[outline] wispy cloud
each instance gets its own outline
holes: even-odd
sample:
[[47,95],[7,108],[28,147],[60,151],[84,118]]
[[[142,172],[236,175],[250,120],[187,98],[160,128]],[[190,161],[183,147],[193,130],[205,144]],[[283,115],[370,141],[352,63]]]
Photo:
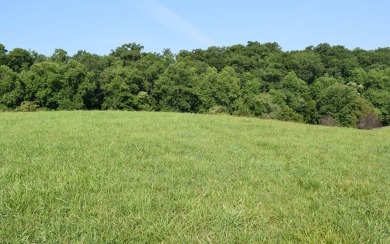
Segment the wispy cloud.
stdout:
[[207,46],[211,46],[215,45],[213,40],[199,30],[184,18],[180,15],[156,0],[151,0],[149,1],[145,1],[144,3],[150,13],[155,17],[162,23],[170,27],[171,28],[179,30],[182,33],[200,44]]

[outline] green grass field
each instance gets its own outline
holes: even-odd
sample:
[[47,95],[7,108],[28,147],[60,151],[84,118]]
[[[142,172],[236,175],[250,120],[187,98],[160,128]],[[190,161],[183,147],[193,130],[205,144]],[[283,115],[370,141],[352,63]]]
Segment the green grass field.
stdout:
[[0,243],[18,243],[35,242],[68,243],[132,242],[141,243],[222,243],[297,242],[390,243],[390,130],[386,128],[367,131],[344,128],[334,128],[237,117],[170,113],[77,111],[67,112],[0,113]]

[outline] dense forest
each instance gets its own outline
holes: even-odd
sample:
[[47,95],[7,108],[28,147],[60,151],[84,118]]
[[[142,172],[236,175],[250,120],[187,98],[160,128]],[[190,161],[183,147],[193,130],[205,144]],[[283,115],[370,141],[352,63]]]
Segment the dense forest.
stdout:
[[175,55],[167,48],[161,53],[143,52],[143,46],[133,43],[123,45],[103,56],[81,51],[70,57],[64,49],[56,49],[52,55],[48,57],[33,51],[18,48],[8,51],[4,45],[0,44],[0,111],[71,110],[132,110],[169,111],[193,113],[226,113],[241,116],[249,116],[324,125],[371,128],[390,124],[390,48],[379,48],[375,50],[365,50],[358,48],[351,50],[339,45],[334,46],[324,43],[298,51],[283,51],[277,43],[248,42],[247,45],[235,45],[227,47],[210,47],[206,50],[198,49],[190,51],[184,50]]

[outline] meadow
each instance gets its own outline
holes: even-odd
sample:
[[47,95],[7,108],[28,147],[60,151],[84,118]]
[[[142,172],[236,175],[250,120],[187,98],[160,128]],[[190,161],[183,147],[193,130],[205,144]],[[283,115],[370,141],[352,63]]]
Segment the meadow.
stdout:
[[269,242],[390,243],[390,129],[359,130],[348,128],[336,128],[231,116],[146,112],[94,111],[0,113],[0,243],[28,243],[32,242],[71,243],[133,242],[140,243],[250,243]]

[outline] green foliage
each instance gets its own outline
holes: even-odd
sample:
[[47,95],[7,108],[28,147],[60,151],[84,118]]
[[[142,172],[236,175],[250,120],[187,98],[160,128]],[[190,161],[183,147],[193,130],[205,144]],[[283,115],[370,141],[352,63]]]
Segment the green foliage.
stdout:
[[368,77],[368,75],[366,71],[362,68],[357,68],[350,71],[350,75],[347,80],[350,82],[353,82],[359,85],[367,85]]
[[4,45],[0,43],[0,66],[8,64],[7,63],[7,55],[6,55],[8,51],[6,50]]
[[69,61],[65,66],[64,75],[63,73],[64,80],[61,97],[59,103],[59,109],[80,109],[91,108],[93,103],[95,102],[94,93],[96,86],[95,82],[92,80],[93,74],[87,71],[87,69],[83,65],[76,61]]
[[217,79],[215,83],[211,85],[212,96],[215,100],[216,104],[222,106],[226,107],[231,112],[235,111],[233,105],[236,99],[240,98],[240,80],[235,70],[231,67],[225,67],[218,75]]
[[66,51],[62,49],[55,49],[55,50],[53,54],[50,59],[52,61],[60,63],[67,63],[69,61],[69,57]]
[[143,48],[144,47],[140,45],[135,43],[129,43],[121,46],[112,51],[110,55],[118,58],[126,64],[129,64],[134,61],[141,59],[141,52]]
[[198,77],[196,67],[191,67],[188,63],[181,61],[176,63],[169,66],[165,71],[158,79],[155,83],[155,87],[153,93],[157,101],[157,105],[160,110],[166,111],[189,112],[197,112],[201,101],[200,101],[197,87],[196,86]]
[[23,70],[27,70],[30,68],[34,61],[34,59],[30,52],[20,48],[16,48],[14,49],[8,53],[6,60],[7,60],[7,66],[13,70],[13,71],[18,73],[22,71]]
[[359,67],[358,59],[354,56],[353,52],[340,45],[332,46],[326,43],[323,43],[312,49],[314,52],[320,55],[323,64],[325,68],[325,72],[335,77],[341,77],[345,78],[349,76],[351,70],[355,69],[355,68]]
[[137,94],[136,99],[137,108],[144,111],[151,111],[152,109],[152,102],[150,97],[147,92],[141,91]]
[[360,118],[359,122],[357,126],[360,129],[370,129],[377,128],[381,126],[381,124],[379,121],[378,114],[374,113],[370,113]]
[[308,100],[310,101],[305,101],[305,103],[303,107],[301,109],[301,115],[302,115],[305,122],[311,124],[317,124],[319,120],[320,116],[319,112],[317,108],[317,102],[314,100]]
[[380,114],[381,120],[384,125],[389,125],[390,123],[390,91],[389,91],[382,89],[369,89],[363,94],[373,103],[374,107],[378,109]]
[[22,88],[18,77],[16,73],[11,70],[8,66],[2,65],[0,67],[0,104],[2,107],[9,108],[13,108],[18,105],[19,105],[22,99]]
[[320,114],[324,116],[328,115],[335,119],[340,125],[345,126],[356,127],[360,119],[367,115],[371,113],[375,113],[374,108],[362,97],[359,94],[356,90],[351,87],[344,85],[335,83],[337,84],[330,86],[320,93],[318,105]]
[[373,69],[368,72],[368,76],[365,83],[362,84],[367,88],[385,89],[389,91],[390,89],[390,68],[385,68],[387,69]]
[[321,61],[321,56],[311,51],[304,51],[302,52],[293,52],[290,54],[291,58],[284,61],[286,64],[288,70],[291,70],[296,73],[299,78],[303,80],[309,84],[313,83],[316,79],[320,77],[324,74],[325,70],[324,64]]
[[335,127],[340,126],[340,123],[335,119],[331,116],[329,115],[326,115],[322,116],[319,120],[319,124],[323,126],[330,126]]
[[309,89],[309,88],[304,80],[300,79],[293,71],[291,72],[290,72],[285,76],[282,79],[278,86],[278,88],[282,90],[286,90],[295,94],[301,95],[305,95],[308,93]]
[[212,107],[208,110],[209,115],[210,114],[229,114],[229,110],[226,107],[218,105],[216,105]]
[[22,81],[25,87],[25,92],[26,96],[25,98],[29,101],[36,101],[39,105],[50,109],[54,109],[58,108],[59,104],[58,98],[60,93],[61,93],[62,83],[63,64],[56,63],[49,61],[40,63],[34,64],[29,71],[22,76]]
[[258,117],[265,118],[274,119],[278,118],[281,109],[280,105],[276,104],[272,95],[266,93],[262,93],[257,95],[252,97],[252,98],[249,102],[249,107],[253,114]]
[[142,77],[137,69],[135,69],[123,66],[117,66],[106,69],[101,75],[101,87],[104,97],[102,105],[102,109],[118,109],[133,110],[137,109],[137,104],[136,97],[140,90],[140,84],[142,81]]
[[207,113],[219,107],[227,108],[229,114],[241,116],[253,116],[314,124],[318,124],[322,118],[328,115],[340,125],[355,127],[370,114],[378,115],[379,124],[390,125],[390,48],[380,48],[372,50],[355,49],[351,51],[340,45],[332,46],[326,43],[308,47],[304,50],[298,51],[284,52],[277,43],[262,43],[249,41],[246,45],[239,44],[226,47],[210,47],[206,49],[182,50],[177,55],[165,48],[161,54],[144,52],[142,45],[134,43],[125,44],[115,49],[108,56],[101,56],[83,51],[79,51],[71,58],[64,49],[56,49],[51,57],[46,57],[33,51],[16,48],[8,53],[4,45],[0,44],[0,66],[5,65],[1,71],[3,76],[0,80],[0,105],[2,110],[12,110],[23,101],[37,102],[40,108],[56,110],[97,109],[163,111],[171,111],[195,113]]
[[82,109],[86,108],[86,105],[91,103],[90,99],[93,99],[93,94],[95,87],[94,83],[89,80],[91,74],[87,72],[84,66],[76,61],[72,61],[66,64],[57,62],[47,61],[35,64],[34,64],[28,72],[21,77],[25,87],[26,98],[30,101],[36,101],[41,106],[50,109],[63,109],[67,110],[72,109]]
[[39,106],[36,102],[24,101],[23,101],[20,106],[15,109],[15,111],[20,112],[33,112],[38,111],[39,107]]
[[[199,112],[203,113],[207,112],[213,107],[219,107],[223,105],[218,105],[214,96],[215,94],[215,87],[214,87],[217,82],[219,76],[218,72],[216,68],[208,67],[206,71],[200,75],[199,79],[197,81],[196,90],[199,95],[199,98],[201,102],[199,106]],[[228,110],[224,112],[228,113]],[[227,109],[226,107],[223,108]]]
[[240,89],[243,97],[249,97],[261,93],[259,92],[264,92],[262,88],[264,83],[261,79],[250,73],[245,73],[240,76],[241,89],[240,87]]
[[312,97],[317,100],[321,92],[327,88],[337,83],[343,83],[343,80],[341,79],[337,79],[332,77],[326,76],[325,76],[317,79],[310,87],[310,92]]

